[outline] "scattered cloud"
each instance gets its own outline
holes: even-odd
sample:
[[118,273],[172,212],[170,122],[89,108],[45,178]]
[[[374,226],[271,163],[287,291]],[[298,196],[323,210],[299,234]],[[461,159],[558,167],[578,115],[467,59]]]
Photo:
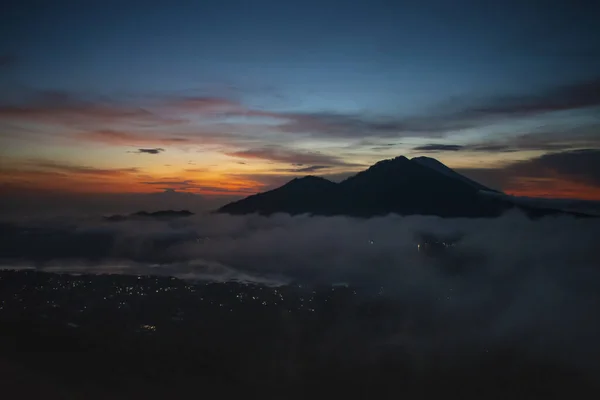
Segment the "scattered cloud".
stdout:
[[556,197],[591,199],[600,199],[600,149],[581,149],[549,153],[526,160],[514,162],[498,168],[465,168],[456,170],[477,181],[495,188],[499,188],[508,193],[525,196]]
[[427,152],[438,153],[450,151],[453,152],[457,151],[489,153],[508,153],[526,151],[555,152],[600,147],[600,126],[596,123],[589,123],[562,129],[554,126],[551,130],[546,128],[541,128],[535,131],[515,136],[503,137],[474,142],[467,144],[455,145],[434,143],[413,147],[411,151],[420,152]]
[[214,97],[177,97],[179,98],[166,99],[164,102],[166,107],[182,111],[198,113],[211,112],[220,113],[239,109],[241,107],[239,103],[226,98]]
[[414,151],[431,152],[456,151],[462,150],[465,147],[460,145],[436,144],[428,144],[426,145],[418,146],[413,148]]
[[600,106],[600,77],[586,81],[567,84],[547,89],[531,95],[514,95],[472,99],[466,98],[455,101],[451,104],[443,104],[426,116],[424,122],[422,118],[409,118],[406,126],[410,131],[415,124],[433,132],[447,133],[453,130],[457,130],[480,127],[500,122],[555,112],[577,110]]
[[519,176],[525,174],[535,177],[545,177],[551,175],[557,175],[569,180],[571,180],[600,187],[600,149],[583,149],[545,154],[538,157],[512,164],[509,169]]
[[53,161],[40,160],[38,161],[31,161],[27,166],[34,168],[38,168],[44,170],[48,170],[67,174],[86,175],[109,176],[116,176],[140,173],[138,168],[99,168],[84,166],[65,164]]
[[165,151],[163,148],[142,148],[135,151],[129,153],[146,154],[153,154],[155,155]]
[[377,116],[361,113],[351,114],[329,113],[307,113],[303,114],[286,114],[288,121],[278,126],[283,132],[305,134],[316,137],[327,137],[343,139],[362,138],[368,137],[375,138],[421,137],[444,137],[448,132],[477,126],[472,122],[463,120],[458,118],[430,115],[402,117]]
[[525,117],[556,111],[563,111],[600,106],[600,78],[584,82],[580,82],[549,89],[534,95],[518,95],[480,99],[464,99],[451,105],[443,104],[423,114],[403,117],[378,116],[365,113],[346,114],[321,112],[310,113],[260,114],[286,119],[278,128],[284,132],[306,134],[317,137],[356,138],[378,137],[383,138],[406,137],[443,137],[452,132],[488,125],[505,119]]
[[105,129],[103,130],[96,130],[84,133],[80,135],[82,139],[88,139],[88,140],[100,142],[108,144],[114,144],[119,145],[124,144],[126,145],[134,143],[144,143],[149,139],[134,134],[112,130],[110,129]]
[[370,147],[370,150],[377,152],[388,152],[393,149],[393,147],[402,145],[399,143],[391,144],[387,143],[389,144],[386,144],[375,146]]
[[[0,192],[17,200],[21,196],[32,196],[37,197],[51,193],[61,194],[66,197],[76,197],[83,193],[103,195],[107,193],[131,195],[169,189],[214,197],[246,196],[263,190],[266,184],[250,175],[222,174],[205,173],[206,169],[199,169],[195,171],[183,171],[181,176],[166,177],[147,175],[137,168],[99,168],[41,160],[34,160],[29,162],[7,167],[0,168]],[[191,180],[188,172],[194,172]]]
[[176,137],[172,138],[162,138],[159,140],[165,143],[172,143],[176,144],[177,143],[187,143],[193,141],[189,138],[181,138]]
[[135,126],[170,125],[181,123],[182,121],[168,117],[164,117],[145,108],[117,102],[109,99],[102,99],[86,98],[72,93],[60,91],[40,91],[31,94],[29,100],[20,104],[0,104],[0,120],[9,121],[29,121],[73,127],[90,126],[101,124],[112,124],[116,123],[127,124]]
[[586,81],[563,85],[553,88],[547,90],[535,95],[509,96],[499,97],[490,99],[479,106],[468,108],[460,113],[466,117],[489,116],[526,116],[559,111],[565,111],[600,106],[600,77]]
[[436,153],[465,151],[487,153],[508,153],[531,150],[538,151],[554,151],[563,150],[571,148],[571,145],[564,144],[544,143],[526,143],[523,141],[515,140],[511,143],[506,143],[502,144],[498,143],[481,144],[459,145],[429,144],[411,148],[415,152]]
[[258,159],[293,164],[314,164],[332,166],[349,166],[353,165],[342,160],[338,157],[317,152],[312,152],[289,149],[279,146],[273,145],[227,153],[229,156],[248,159]]
[[321,170],[330,168],[330,166],[316,165],[312,165],[314,166],[308,166],[299,168],[281,169],[277,169],[277,172],[283,172],[302,173],[307,173],[321,171]]
[[166,181],[153,181],[141,182],[142,184],[149,185],[153,185],[180,186],[186,186],[193,185],[193,181],[192,180],[172,181],[164,180]]
[[[0,104],[0,122],[8,128],[0,132],[3,138],[12,135],[15,139],[22,140],[24,126],[40,126],[40,132],[53,141],[60,137],[109,145],[132,146],[132,153],[156,155],[174,146],[183,151],[213,151],[234,157],[239,165],[251,164],[252,159],[277,164],[270,173],[255,173],[256,181],[239,181],[233,189],[238,193],[252,193],[283,181],[291,174],[345,175],[384,154],[388,155],[398,145],[392,137],[427,137],[429,141],[411,148],[413,152],[439,153],[444,152],[515,153],[524,151],[551,152],[549,156],[495,169],[470,169],[466,175],[482,177],[482,183],[505,190],[521,190],[526,187],[546,187],[551,194],[550,186],[565,194],[566,180],[570,180],[570,194],[584,185],[586,190],[597,186],[597,177],[575,162],[580,159],[591,170],[597,167],[592,161],[594,149],[600,148],[600,137],[597,124],[548,128],[542,126],[536,131],[510,137],[495,136],[472,143],[449,143],[442,137],[459,130],[482,126],[509,119],[600,106],[599,92],[600,80],[593,80],[552,88],[535,94],[460,100],[413,116],[386,116],[362,113],[309,112],[305,113],[279,112],[252,109],[238,101],[219,97],[178,97],[154,99],[141,105],[108,98],[88,97],[62,91],[44,91],[28,93],[22,103]],[[136,169],[115,169],[59,163],[28,164],[29,173],[22,180],[41,180],[44,173],[97,177],[125,176],[136,173]],[[313,141],[332,139],[352,144],[331,147],[331,142],[323,152],[313,151],[303,143],[304,139]],[[194,181],[185,186],[186,190],[200,191],[206,188],[222,191],[233,190],[225,185]],[[251,123],[240,123],[236,117],[255,118]],[[295,147],[287,141],[293,136],[293,143],[302,143],[304,147]],[[184,175],[172,182],[184,182],[188,176]],[[37,179],[31,175],[32,168],[38,172]],[[595,192],[586,191],[587,196],[596,196]],[[146,183],[156,180],[143,178]],[[270,123],[262,125],[266,117]],[[556,153],[564,153],[561,159]]]
[[122,131],[110,129],[101,129],[99,130],[93,130],[80,133],[77,137],[80,139],[112,145],[129,145],[158,144],[167,145],[190,144],[193,142],[192,138],[178,137],[171,137],[157,136],[156,134],[145,132],[132,133],[131,131]]
[[[514,152],[519,150],[515,148],[515,146],[504,144],[484,144],[480,145],[469,146],[465,148],[470,151],[481,152],[495,153],[510,152]],[[462,149],[465,149],[464,145]]]
[[451,132],[483,126],[509,119],[528,117],[553,112],[574,110],[600,106],[600,79],[593,79],[585,82],[578,82],[549,89],[533,95],[518,95],[477,99],[464,99],[451,105],[443,104],[421,116],[395,117],[376,117],[365,114],[337,114],[333,113],[287,114],[288,122],[280,126],[283,131],[310,134],[318,136],[348,138],[359,137],[378,137],[382,138],[401,137],[442,137]]
[[96,193],[119,192],[124,193],[143,190],[145,186],[137,184],[140,169],[136,168],[103,168],[44,160],[31,160],[13,164],[9,167],[0,168],[0,183],[3,187],[4,195],[9,195],[17,198],[22,195],[49,193],[61,193],[65,194],[80,193]]
[[[528,117],[551,112],[572,110],[600,106],[600,79],[585,81],[548,89],[532,95],[518,95],[472,99],[467,98],[441,104],[418,115],[399,116],[379,115],[364,112],[356,113],[317,112],[295,113],[253,109],[236,100],[219,97],[168,97],[133,105],[131,101],[118,101],[107,98],[92,98],[61,91],[43,91],[32,93],[28,100],[20,104],[0,104],[0,122],[35,122],[77,129],[79,139],[115,144],[139,145],[196,144],[231,145],[242,148],[250,142],[260,142],[260,138],[264,139],[267,131],[320,139],[387,139],[403,137],[440,138],[457,131],[484,126],[516,118]],[[370,145],[372,151],[383,151],[395,143]],[[252,123],[230,121],[229,117],[255,118]],[[452,147],[436,149],[421,149],[421,151],[455,151]],[[201,124],[196,123],[198,118],[206,120]],[[271,120],[267,125],[264,118]]]
[[[158,187],[162,189],[172,189],[184,192],[215,196],[216,195],[241,196],[245,196],[256,193],[264,189],[265,185],[256,175],[248,174],[226,174],[216,177],[212,175],[201,175],[195,175],[193,179],[178,178],[176,177],[141,181],[137,182],[141,185]],[[200,173],[207,172],[203,169],[186,169],[185,172]]]
[[283,119],[287,118],[285,114],[248,108],[238,101],[222,97],[211,97],[206,96],[202,97],[182,97],[164,100],[164,107],[169,110],[186,113],[191,113],[202,116],[234,117],[238,116],[243,117],[262,117]]

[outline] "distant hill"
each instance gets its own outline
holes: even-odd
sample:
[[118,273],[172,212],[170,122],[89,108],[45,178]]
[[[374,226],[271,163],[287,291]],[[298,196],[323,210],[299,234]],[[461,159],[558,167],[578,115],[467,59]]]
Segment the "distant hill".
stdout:
[[323,178],[312,176],[308,176],[301,178],[296,178],[276,189],[267,192],[255,194],[240,200],[228,204],[218,210],[218,212],[233,214],[246,214],[251,213],[270,214],[280,212],[287,213],[292,215],[306,213],[321,214],[326,215],[334,213],[335,209],[335,205],[339,196],[338,184]]
[[182,210],[178,211],[174,210],[161,210],[153,212],[140,211],[132,214],[126,215],[116,215],[105,217],[105,220],[112,221],[119,221],[133,219],[158,218],[165,219],[163,218],[186,217],[190,216],[195,214],[187,210]]
[[319,177],[311,176],[295,179],[276,189],[250,196],[222,207],[216,212],[231,214],[250,214],[255,213],[266,215],[277,213],[324,215],[342,215],[360,217],[378,216],[393,213],[401,215],[431,215],[443,217],[497,217],[509,209],[518,208],[532,217],[539,217],[551,214],[560,214],[562,211],[516,205],[506,200],[501,196],[490,196],[482,193],[497,192],[461,175],[433,158],[419,157],[410,160],[403,156],[381,161],[338,184]]

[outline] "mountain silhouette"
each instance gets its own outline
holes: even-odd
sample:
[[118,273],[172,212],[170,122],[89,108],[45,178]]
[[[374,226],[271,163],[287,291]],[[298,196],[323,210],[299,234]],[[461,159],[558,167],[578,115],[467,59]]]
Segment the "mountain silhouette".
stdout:
[[121,221],[131,219],[138,219],[151,218],[164,219],[180,217],[188,217],[195,214],[187,210],[162,210],[158,211],[152,212],[143,211],[139,211],[129,215],[114,215],[103,218],[108,221]]
[[444,217],[496,217],[511,209],[517,208],[534,218],[556,214],[566,214],[562,211],[515,205],[501,196],[489,196],[484,193],[500,193],[484,186],[454,171],[437,160],[426,157],[408,158],[400,156],[395,158],[378,162],[367,169],[339,183],[335,183],[321,177],[309,176],[294,179],[282,186],[273,190],[256,194],[221,207],[217,212],[221,213],[242,215],[255,213],[265,215],[277,213],[322,215],[326,216],[341,215],[359,217],[369,217],[385,215],[392,213],[402,215],[430,215]]

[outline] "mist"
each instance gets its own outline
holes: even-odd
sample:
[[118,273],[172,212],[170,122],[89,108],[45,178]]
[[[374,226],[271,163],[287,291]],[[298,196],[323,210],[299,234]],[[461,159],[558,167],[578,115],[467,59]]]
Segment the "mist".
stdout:
[[[177,219],[112,222],[95,219],[60,218],[33,220],[19,225],[8,223],[2,225],[4,244],[0,245],[3,268],[33,268],[54,272],[170,275],[185,279],[244,282],[271,285],[318,285],[345,284],[383,293],[387,298],[404,305],[411,324],[398,333],[381,335],[380,342],[399,346],[409,352],[413,360],[423,360],[423,354],[437,354],[436,363],[457,362],[457,355],[476,344],[484,351],[489,346],[516,346],[533,355],[591,370],[600,370],[598,335],[600,326],[596,313],[600,306],[600,250],[597,245],[600,225],[596,219],[576,219],[568,216],[550,217],[532,221],[517,211],[496,219],[445,219],[419,216],[403,217],[393,215],[370,219],[277,215],[269,217],[210,214]],[[460,234],[462,239],[441,256],[430,256],[418,250],[419,234],[424,232],[440,236]]]

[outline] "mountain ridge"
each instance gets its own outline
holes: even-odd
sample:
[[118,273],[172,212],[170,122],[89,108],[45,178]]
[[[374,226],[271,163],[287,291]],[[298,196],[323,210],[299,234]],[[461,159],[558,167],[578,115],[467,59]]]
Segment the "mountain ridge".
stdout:
[[434,158],[422,157],[409,159],[403,155],[394,158],[379,161],[368,168],[338,183],[333,182],[321,177],[311,175],[293,179],[281,186],[266,192],[258,193],[225,205],[214,212],[235,215],[254,214],[269,215],[277,213],[284,213],[292,215],[304,214],[328,216],[340,215],[355,217],[372,217],[390,214],[407,215],[429,215],[443,217],[486,218],[499,216],[511,209],[519,209],[531,217],[536,218],[547,215],[566,214],[580,216],[588,216],[584,214],[568,213],[557,210],[529,207],[512,203],[500,196],[485,196],[485,192],[503,193],[488,188],[456,172]]

